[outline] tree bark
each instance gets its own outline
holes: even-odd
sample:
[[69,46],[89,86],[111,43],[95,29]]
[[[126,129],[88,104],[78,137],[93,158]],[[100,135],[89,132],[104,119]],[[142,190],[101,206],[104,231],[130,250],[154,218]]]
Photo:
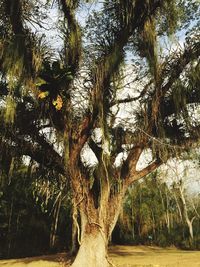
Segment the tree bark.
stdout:
[[94,200],[93,195],[87,187],[87,180],[79,175],[76,175],[76,178],[72,179],[73,181],[73,201],[76,207],[79,214],[81,220],[80,229],[78,236],[80,246],[78,252],[74,261],[71,266],[74,267],[106,267],[110,266],[109,261],[107,254],[108,243],[115,225],[117,221],[122,203],[124,193],[123,189],[118,192],[113,196],[110,195],[110,190],[106,184],[104,184],[105,188],[100,194],[100,199],[97,207]]
[[193,234],[193,220],[196,218],[194,217],[190,220],[188,213],[188,209],[185,198],[184,193],[184,189],[180,186],[179,185],[179,190],[182,203],[184,216],[189,230],[189,233],[191,242],[193,242],[194,235]]
[[79,229],[78,218],[78,214],[77,207],[73,202],[72,207],[72,239],[71,252],[70,250],[71,254],[72,255],[76,255],[77,251],[78,251],[79,235],[80,227]]
[[84,201],[80,204],[79,209],[81,220],[80,246],[78,252],[74,261],[71,267],[106,267],[110,266],[107,252],[109,240],[111,236],[113,230],[118,218],[122,201],[122,195],[119,193],[118,195],[110,199],[111,200],[103,203],[104,211],[102,211],[102,205],[97,209],[91,204],[91,200]]
[[73,261],[72,267],[105,267],[109,266],[109,263],[107,257],[107,250],[108,240],[104,234],[99,228],[98,230],[98,226],[91,225],[87,225],[87,229],[84,233],[82,238],[80,247],[77,255],[74,262]]
[[73,261],[72,267],[108,267],[109,265],[107,257],[107,250],[109,237],[107,229],[107,221],[103,220],[100,213],[90,204],[87,208],[88,203],[84,201],[80,206],[81,227],[80,246],[74,262]]

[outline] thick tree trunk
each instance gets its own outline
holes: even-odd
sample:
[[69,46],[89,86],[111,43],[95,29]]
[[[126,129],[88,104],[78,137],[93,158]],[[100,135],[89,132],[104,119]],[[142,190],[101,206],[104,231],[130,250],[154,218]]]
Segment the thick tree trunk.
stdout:
[[71,267],[106,267],[110,266],[107,253],[109,239],[111,235],[118,218],[122,200],[120,194],[119,197],[111,199],[110,202],[105,203],[103,212],[101,208],[97,209],[90,204],[88,208],[86,203],[82,202],[80,209],[81,225],[80,242],[80,246],[78,252],[74,261]]
[[88,225],[87,227],[89,231],[85,232],[83,235],[80,247],[77,255],[73,264],[72,263],[72,267],[108,267],[109,265],[107,258],[107,245],[108,241],[104,234],[98,229],[93,229],[97,227],[90,226]]
[[[90,186],[89,179],[81,174],[81,172],[77,172],[76,169],[73,169],[70,176],[73,177],[72,182],[73,198],[73,202],[80,216],[81,221],[81,225],[77,225],[78,229],[78,238],[80,247],[74,261],[71,266],[74,267],[106,267],[110,266],[109,261],[107,255],[108,241],[116,224],[119,214],[120,209],[125,191],[123,186],[119,192],[115,192],[115,194],[110,195],[110,185],[108,179],[101,179],[101,187],[102,187],[100,192],[91,190]],[[97,192],[98,194],[98,202],[95,201]]]
[[92,203],[92,199],[88,196],[87,201],[83,200],[78,207],[81,219],[80,234],[79,238],[80,240],[80,246],[78,252],[74,261],[71,267],[106,267],[110,266],[107,254],[108,242],[118,218],[120,209],[122,202],[122,194],[117,194],[119,195],[109,199],[109,201],[105,201],[103,206],[103,202],[97,209]]

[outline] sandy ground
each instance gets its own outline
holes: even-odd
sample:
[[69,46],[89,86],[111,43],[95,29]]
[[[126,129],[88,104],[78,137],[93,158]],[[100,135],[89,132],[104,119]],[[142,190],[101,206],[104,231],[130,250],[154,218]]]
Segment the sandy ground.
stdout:
[[139,246],[116,246],[110,248],[110,256],[112,260],[117,266],[122,267],[200,267],[200,251],[186,251],[180,250],[173,248],[165,249],[157,247]]
[[[109,249],[109,255],[112,262],[118,267],[200,267],[200,251],[184,251],[173,248],[165,249],[156,247],[140,246],[114,246]],[[20,259],[4,260],[0,260],[0,267],[68,267],[70,263],[70,259],[68,254],[64,253],[60,253],[55,255],[42,256],[38,257],[32,257]],[[88,267],[87,265],[82,267]]]

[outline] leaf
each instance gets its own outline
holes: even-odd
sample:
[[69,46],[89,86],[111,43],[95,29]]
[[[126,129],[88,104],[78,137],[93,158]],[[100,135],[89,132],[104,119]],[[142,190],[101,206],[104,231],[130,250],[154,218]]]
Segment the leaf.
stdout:
[[36,81],[35,85],[39,87],[44,84],[47,84],[47,82],[43,79],[39,77],[38,77]]
[[55,107],[57,110],[61,110],[61,109],[63,105],[63,101],[60,95],[58,95],[56,99],[57,100],[53,100],[52,103]]
[[73,76],[71,74],[67,74],[67,80],[73,80]]
[[41,99],[42,99],[46,98],[49,94],[49,92],[47,91],[43,92],[41,92],[38,94],[38,98]]

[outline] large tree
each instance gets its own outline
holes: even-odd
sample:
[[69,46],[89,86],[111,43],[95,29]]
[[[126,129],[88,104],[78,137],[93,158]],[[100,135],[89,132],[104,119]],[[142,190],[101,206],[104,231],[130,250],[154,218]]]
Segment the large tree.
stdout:
[[[48,1],[22,0],[0,0],[0,21],[1,125],[0,132],[1,162],[8,158],[29,156],[47,171],[52,170],[52,180],[55,172],[61,175],[70,183],[74,208],[74,218],[78,231],[79,250],[72,267],[89,266],[105,267],[109,265],[107,254],[108,241],[115,226],[126,190],[135,181],[143,177],[157,168],[171,157],[176,157],[199,141],[199,129],[198,114],[191,115],[197,108],[200,100],[199,81],[199,56],[200,52],[198,15],[199,9],[198,1],[176,0],[114,0],[96,1],[66,0]],[[43,37],[53,33],[48,28],[48,13],[52,4],[54,9],[53,15],[59,18],[52,31],[58,38],[58,46],[52,46],[51,39]],[[145,150],[151,155],[151,162],[142,168],[137,165]],[[185,41],[184,45],[177,45],[176,32]],[[79,18],[89,16],[85,21]],[[88,15],[94,5],[92,14]],[[187,36],[183,37],[188,29]],[[81,222],[78,227],[79,217]]]

